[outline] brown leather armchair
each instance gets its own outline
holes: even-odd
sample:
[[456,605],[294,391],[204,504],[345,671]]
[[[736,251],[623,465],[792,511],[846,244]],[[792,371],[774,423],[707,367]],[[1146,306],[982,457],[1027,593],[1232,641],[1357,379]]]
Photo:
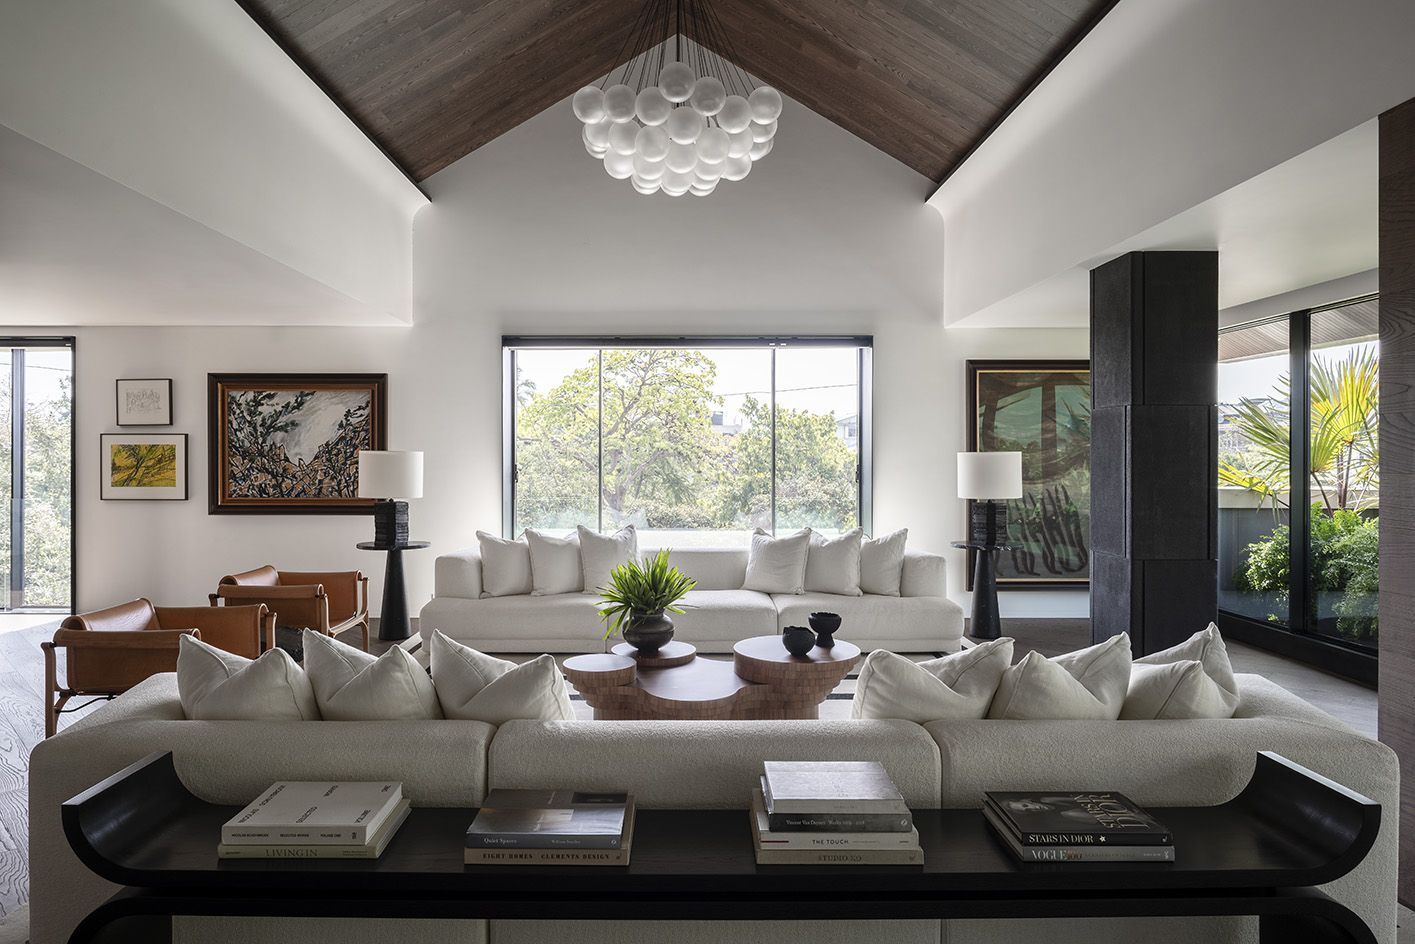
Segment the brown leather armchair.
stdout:
[[216,592],[209,595],[211,606],[262,603],[276,613],[279,627],[308,628],[331,637],[357,626],[361,629],[363,650],[367,651],[369,644],[369,579],[359,571],[327,572],[306,572],[280,571],[269,564],[249,571],[222,577]]
[[[51,641],[41,643],[45,661],[45,716],[46,738],[55,734],[59,714],[74,696],[115,697],[154,674],[175,671],[181,635],[192,635],[215,646],[254,659],[267,647],[262,638],[274,639],[274,615],[262,604],[213,610],[209,607],[154,607],[148,599],[141,599],[64,619]],[[65,687],[58,684],[56,650],[63,648],[66,654]]]

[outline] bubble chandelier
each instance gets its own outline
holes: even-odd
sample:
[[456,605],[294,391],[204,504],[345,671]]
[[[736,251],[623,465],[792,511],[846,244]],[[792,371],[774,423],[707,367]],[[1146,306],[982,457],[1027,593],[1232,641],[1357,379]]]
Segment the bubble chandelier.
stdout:
[[[756,84],[742,69],[697,42],[684,43],[684,24],[689,24],[697,36],[736,59],[731,43],[707,0],[646,0],[624,48],[633,49],[612,85],[613,71],[597,86],[586,86],[573,95],[573,111],[582,124],[582,139],[587,152],[602,163],[610,177],[629,181],[637,193],[707,196],[722,182],[745,179],[754,163],[771,152],[783,98],[773,87]],[[658,42],[655,37],[667,35],[673,29],[672,41]]]

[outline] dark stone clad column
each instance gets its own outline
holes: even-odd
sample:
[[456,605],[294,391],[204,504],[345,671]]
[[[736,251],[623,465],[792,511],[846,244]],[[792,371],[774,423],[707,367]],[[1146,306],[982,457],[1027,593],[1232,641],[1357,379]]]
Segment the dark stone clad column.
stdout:
[[1093,640],[1099,642],[1119,632],[1129,632],[1136,656],[1162,650],[1203,629],[1216,615],[1217,499],[1216,476],[1217,313],[1217,252],[1131,252],[1091,271],[1092,442],[1091,449],[1091,619]]
[[1415,905],[1415,99],[1382,114],[1379,120],[1379,219],[1380,455],[1379,692],[1378,731],[1380,739],[1398,753],[1401,773],[1401,803],[1398,811],[1384,811],[1383,815],[1399,815],[1399,901]]

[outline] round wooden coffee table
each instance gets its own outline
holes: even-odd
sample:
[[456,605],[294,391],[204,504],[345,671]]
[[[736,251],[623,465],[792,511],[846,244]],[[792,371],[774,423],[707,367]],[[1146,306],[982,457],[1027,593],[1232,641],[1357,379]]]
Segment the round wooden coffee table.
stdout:
[[778,635],[748,638],[735,644],[732,662],[692,655],[682,662],[684,652],[666,647],[654,659],[636,659],[630,646],[616,646],[613,653],[574,656],[564,661],[565,675],[593,709],[598,720],[761,720],[817,718],[820,703],[860,660],[861,652],[855,645],[838,639],[830,650],[817,647],[804,656],[791,656]]

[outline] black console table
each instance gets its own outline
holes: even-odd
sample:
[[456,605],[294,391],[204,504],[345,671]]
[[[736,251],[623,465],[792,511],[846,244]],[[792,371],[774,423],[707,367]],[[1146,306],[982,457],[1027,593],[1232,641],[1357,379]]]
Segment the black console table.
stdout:
[[381,544],[374,542],[361,542],[356,545],[360,550],[381,551],[387,552],[382,604],[380,612],[378,639],[386,641],[401,641],[409,638],[411,633],[406,594],[406,587],[401,553],[405,550],[423,549],[430,546],[429,542],[418,541],[392,545]]
[[101,877],[126,887],[82,920],[70,944],[169,942],[173,916],[246,916],[493,919],[667,919],[706,920],[1081,917],[1258,915],[1263,942],[1374,944],[1374,935],[1357,915],[1316,888],[1351,871],[1370,850],[1380,825],[1380,805],[1271,753],[1259,754],[1252,780],[1237,798],[1219,806],[1152,810],[1174,833],[1177,861],[1165,864],[1020,864],[1003,848],[977,810],[915,810],[925,860],[923,867],[756,866],[745,811],[638,811],[630,867],[473,867],[462,864],[463,836],[475,810],[415,808],[380,860],[221,860],[215,855],[220,826],[239,809],[208,804],[192,796],[178,780],[171,754],[158,752],[63,804],[64,831],[78,858]]

